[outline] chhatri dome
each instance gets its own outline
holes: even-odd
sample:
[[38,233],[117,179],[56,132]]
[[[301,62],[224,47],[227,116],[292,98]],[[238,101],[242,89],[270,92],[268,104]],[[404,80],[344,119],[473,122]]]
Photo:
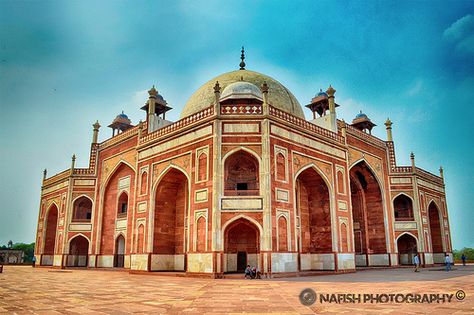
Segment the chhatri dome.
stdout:
[[240,64],[240,69],[222,74],[210,80],[203,85],[190,97],[181,113],[181,118],[189,116],[211,106],[215,101],[214,89],[213,88],[217,81],[221,87],[221,91],[225,91],[226,87],[234,83],[242,81],[252,84],[260,89],[261,85],[266,82],[269,88],[268,97],[268,103],[274,107],[304,119],[304,114],[301,106],[293,94],[288,89],[275,79],[263,74],[245,69],[244,57],[242,51],[242,61]]

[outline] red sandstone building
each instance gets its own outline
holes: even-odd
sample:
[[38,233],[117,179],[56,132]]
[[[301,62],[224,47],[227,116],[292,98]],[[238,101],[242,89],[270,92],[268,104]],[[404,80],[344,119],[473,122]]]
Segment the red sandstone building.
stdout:
[[245,69],[242,58],[241,69],[220,75],[200,87],[187,102],[177,122],[165,120],[165,113],[171,109],[154,87],[149,91],[149,98],[142,108],[146,113],[146,121],[133,126],[125,114],[118,115],[111,125],[114,136],[98,144],[99,123],[94,124],[89,168],[75,168],[73,156],[71,168],[49,178],[44,176],[37,230],[36,257],[39,264],[59,267],[86,266],[91,268],[116,267],[140,271],[176,271],[216,277],[228,272],[241,271],[248,264],[256,266],[265,274],[298,273],[325,270],[338,272],[355,270],[358,266],[394,266],[411,263],[412,253],[419,252],[424,265],[443,262],[444,254],[452,252],[442,168],[438,177],[417,167],[411,155],[412,166],[397,166],[390,120],[386,121],[387,141],[371,136],[373,123],[361,112],[350,125],[336,118],[335,90],[330,86],[327,91],[318,93],[307,106],[313,112],[313,120],[306,120],[301,106],[291,92],[271,77]]

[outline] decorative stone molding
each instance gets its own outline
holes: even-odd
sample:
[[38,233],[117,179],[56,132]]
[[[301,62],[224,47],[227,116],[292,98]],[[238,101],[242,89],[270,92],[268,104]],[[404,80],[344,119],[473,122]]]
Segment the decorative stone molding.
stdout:
[[416,230],[417,228],[417,222],[415,221],[397,221],[399,222],[395,222],[395,230],[399,231],[412,230]]
[[207,189],[203,189],[195,191],[195,202],[197,203],[204,202],[208,201],[208,189],[206,188]]
[[221,199],[221,206],[222,210],[251,210],[253,211],[258,210],[262,210],[263,208],[263,198],[229,198],[225,197]]

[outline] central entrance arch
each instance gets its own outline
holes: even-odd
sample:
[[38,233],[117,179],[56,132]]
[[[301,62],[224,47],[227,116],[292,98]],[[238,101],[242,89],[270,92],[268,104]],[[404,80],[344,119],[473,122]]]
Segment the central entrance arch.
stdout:
[[224,234],[224,247],[225,263],[224,272],[243,272],[247,265],[254,266],[261,270],[260,261],[260,232],[257,226],[249,220],[245,218],[240,218],[230,223],[225,229]]

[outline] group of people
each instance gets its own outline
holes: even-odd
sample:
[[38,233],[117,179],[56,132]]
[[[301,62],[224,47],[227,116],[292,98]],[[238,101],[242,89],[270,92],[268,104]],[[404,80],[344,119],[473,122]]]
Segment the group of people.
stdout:
[[[445,263],[445,267],[447,272],[452,270],[451,265],[452,267],[453,263],[452,259],[450,255],[446,254],[445,257],[444,261]],[[419,272],[420,263],[420,259],[418,254],[416,253],[413,257],[412,261],[415,267],[414,272]],[[462,254],[461,259],[464,266],[466,265],[466,258],[465,254]]]
[[261,272],[255,267],[256,266],[252,267],[249,265],[248,264],[245,270],[245,278],[248,279],[261,279]]

